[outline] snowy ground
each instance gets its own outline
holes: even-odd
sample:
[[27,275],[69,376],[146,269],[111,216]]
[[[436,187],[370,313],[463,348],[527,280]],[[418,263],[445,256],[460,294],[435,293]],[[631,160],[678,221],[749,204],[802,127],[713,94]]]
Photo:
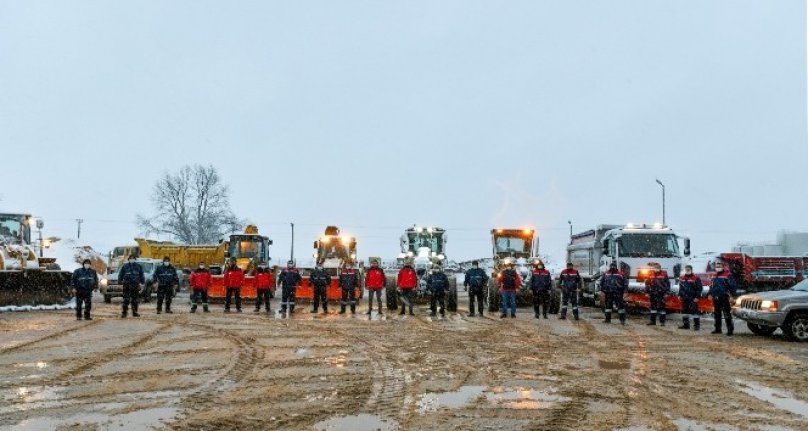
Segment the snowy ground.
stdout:
[[218,304],[210,314],[188,314],[187,294],[179,298],[173,315],[155,315],[153,303],[142,306],[140,319],[119,320],[119,304],[94,303],[96,320],[76,322],[71,311],[12,313],[0,315],[0,430],[133,430],[146,429],[199,430],[241,429],[246,430],[537,430],[803,430],[808,428],[808,347],[775,337],[751,336],[742,325],[737,337],[709,336],[710,322],[701,333],[677,330],[675,320],[667,327],[647,327],[641,316],[634,316],[626,327],[603,324],[598,313],[588,310],[582,321],[536,320],[523,308],[516,319],[468,317],[462,297],[461,312],[440,320],[430,319],[422,307],[415,317],[383,316],[313,316],[304,307],[290,320],[252,312],[250,303],[243,314],[224,314]]

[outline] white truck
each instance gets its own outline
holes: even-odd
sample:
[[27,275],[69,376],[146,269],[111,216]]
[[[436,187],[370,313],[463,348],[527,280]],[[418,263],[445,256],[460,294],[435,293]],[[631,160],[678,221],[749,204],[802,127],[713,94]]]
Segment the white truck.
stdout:
[[678,279],[683,269],[683,259],[690,256],[690,238],[681,236],[669,227],[659,224],[629,224],[625,225],[603,224],[592,229],[573,235],[567,248],[567,258],[580,273],[583,280],[582,302],[592,305],[599,301],[600,277],[607,270],[612,262],[617,262],[619,269],[627,275],[629,284],[626,300],[634,306],[643,306],[648,304],[644,292],[646,278],[651,272],[650,263],[658,263],[669,275],[673,292],[678,292]]

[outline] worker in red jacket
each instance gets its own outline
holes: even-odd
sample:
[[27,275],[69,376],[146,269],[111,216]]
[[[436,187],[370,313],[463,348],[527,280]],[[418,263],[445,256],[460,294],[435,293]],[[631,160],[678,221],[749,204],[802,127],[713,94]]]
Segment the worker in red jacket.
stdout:
[[397,276],[397,285],[402,301],[400,315],[404,315],[406,311],[407,306],[409,306],[409,314],[414,316],[413,309],[413,294],[419,282],[417,273],[413,267],[411,258],[407,258],[404,263]]
[[208,303],[208,290],[211,284],[211,275],[204,262],[199,262],[198,268],[192,272],[189,278],[189,283],[192,289],[191,302],[191,313],[195,313],[200,299],[202,300],[203,310],[205,313],[209,312]]
[[235,303],[237,312],[241,313],[241,299],[240,290],[244,282],[244,271],[236,265],[236,262],[232,262],[224,274],[224,283],[226,290],[225,308],[224,313],[230,313],[231,298],[235,294]]
[[385,288],[386,281],[386,277],[383,269],[379,267],[379,262],[376,258],[371,261],[371,266],[365,274],[365,285],[368,291],[368,301],[369,307],[366,314],[371,315],[373,307],[373,299],[375,294],[377,299],[379,316],[383,314],[382,307],[381,291]]
[[257,293],[254,312],[256,313],[260,312],[262,301],[265,305],[265,309],[267,313],[271,313],[270,304],[270,292],[273,285],[273,279],[271,271],[267,268],[262,266],[258,266],[255,278],[256,291]]

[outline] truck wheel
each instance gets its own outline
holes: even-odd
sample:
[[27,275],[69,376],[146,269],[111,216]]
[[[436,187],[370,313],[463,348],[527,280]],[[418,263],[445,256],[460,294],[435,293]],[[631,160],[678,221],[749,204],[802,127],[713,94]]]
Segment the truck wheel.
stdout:
[[112,297],[109,295],[104,295],[104,303],[109,304],[112,302]]
[[550,299],[549,314],[558,314],[560,310],[560,296],[557,290],[553,289],[550,294]]
[[456,313],[458,309],[458,299],[457,284],[455,279],[451,279],[448,293],[447,298],[447,311]]
[[792,341],[803,342],[808,341],[808,313],[795,313],[787,318],[782,328],[786,338]]
[[395,285],[388,284],[385,289],[385,294],[386,306],[388,310],[397,310],[398,306],[398,302],[397,291]]
[[494,312],[499,311],[500,305],[500,297],[498,289],[495,280],[489,278],[487,290],[487,294],[488,312]]
[[764,336],[769,336],[776,331],[777,327],[766,326],[755,324],[747,321],[747,326],[749,330],[753,333],[757,335]]

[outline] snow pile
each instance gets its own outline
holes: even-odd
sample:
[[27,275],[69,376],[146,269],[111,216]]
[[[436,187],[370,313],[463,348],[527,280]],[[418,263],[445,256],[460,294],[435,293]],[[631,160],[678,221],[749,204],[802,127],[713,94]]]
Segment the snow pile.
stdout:
[[75,299],[71,299],[68,303],[61,305],[42,305],[32,306],[28,305],[20,306],[0,306],[0,313],[5,312],[13,312],[32,311],[55,310],[75,309],[76,305],[75,303]]

